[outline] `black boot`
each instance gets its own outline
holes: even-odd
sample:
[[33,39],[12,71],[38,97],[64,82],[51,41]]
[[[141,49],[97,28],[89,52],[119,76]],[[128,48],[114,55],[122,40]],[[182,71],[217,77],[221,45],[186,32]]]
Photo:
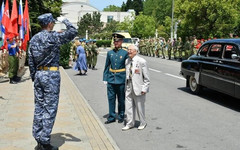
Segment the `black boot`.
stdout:
[[92,68],[92,70],[97,70],[94,65]]
[[15,82],[20,82],[21,78],[22,77],[14,76],[13,79]]
[[91,65],[89,65],[89,69],[91,69]]
[[41,147],[39,146],[41,146],[40,143],[38,143],[34,150],[40,150]]
[[39,150],[58,150],[58,148],[53,146],[50,144],[40,144],[39,146]]
[[14,78],[10,78],[10,82],[8,83],[13,84],[17,84],[17,82],[12,79]]

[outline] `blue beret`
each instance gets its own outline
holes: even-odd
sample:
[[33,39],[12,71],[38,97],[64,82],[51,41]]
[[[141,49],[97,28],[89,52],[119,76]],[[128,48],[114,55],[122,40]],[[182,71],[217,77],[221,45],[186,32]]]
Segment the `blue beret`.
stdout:
[[86,39],[84,38],[81,40],[86,41]]
[[94,39],[93,42],[96,42],[98,40]]
[[86,43],[89,43],[88,39],[87,41],[86,39]]
[[40,15],[38,18],[38,19],[40,23],[40,24],[45,25],[46,25],[52,22],[55,23],[56,21],[53,17],[51,13],[47,13]]

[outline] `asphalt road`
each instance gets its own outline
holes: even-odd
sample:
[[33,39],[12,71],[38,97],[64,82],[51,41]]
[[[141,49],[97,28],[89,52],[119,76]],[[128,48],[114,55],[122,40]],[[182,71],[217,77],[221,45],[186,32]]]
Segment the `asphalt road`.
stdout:
[[139,122],[136,122],[136,128],[126,131],[122,131],[123,124],[115,123],[105,125],[105,123],[108,111],[108,106],[106,90],[106,85],[103,84],[102,77],[106,56],[106,50],[102,50],[98,57],[97,71],[89,70],[87,76],[82,76],[77,75],[77,72],[71,69],[66,69],[66,71],[102,122],[121,150],[240,150],[240,134],[239,130],[240,122],[240,104],[239,100],[233,98],[223,94],[208,89],[204,89],[203,93],[199,96],[191,94],[190,90],[185,87],[185,79],[179,75],[180,67],[181,63],[176,61],[150,57],[141,56],[147,60],[150,74],[151,85],[150,86],[150,91],[147,95],[146,104],[146,116],[148,125],[146,129],[139,131],[137,129]]

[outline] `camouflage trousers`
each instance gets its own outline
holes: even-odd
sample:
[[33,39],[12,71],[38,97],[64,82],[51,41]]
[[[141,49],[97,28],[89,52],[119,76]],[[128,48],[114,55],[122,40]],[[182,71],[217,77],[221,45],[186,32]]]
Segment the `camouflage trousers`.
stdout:
[[18,57],[14,56],[8,56],[9,70],[9,75],[8,73],[9,78],[14,78],[12,77],[17,76],[18,66]]
[[37,142],[44,144],[49,144],[50,142],[50,138],[52,130],[55,120],[57,112],[59,100],[60,86],[60,72],[58,71],[37,71],[35,75],[34,84],[34,85],[35,107],[33,125],[33,136]]
[[98,54],[97,53],[93,53],[92,56],[92,66],[96,66],[97,62],[97,56]]

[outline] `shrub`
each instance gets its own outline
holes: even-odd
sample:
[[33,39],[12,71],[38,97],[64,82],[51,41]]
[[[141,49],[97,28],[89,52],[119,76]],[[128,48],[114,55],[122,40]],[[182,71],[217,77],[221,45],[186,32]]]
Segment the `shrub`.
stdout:
[[68,43],[67,43],[61,46],[60,49],[60,63],[59,61],[60,66],[62,66],[64,68],[68,68],[69,67],[69,63],[70,53],[72,43],[70,42]]
[[111,45],[111,40],[98,40],[96,43],[97,46],[100,47],[104,46],[105,47],[110,47]]

